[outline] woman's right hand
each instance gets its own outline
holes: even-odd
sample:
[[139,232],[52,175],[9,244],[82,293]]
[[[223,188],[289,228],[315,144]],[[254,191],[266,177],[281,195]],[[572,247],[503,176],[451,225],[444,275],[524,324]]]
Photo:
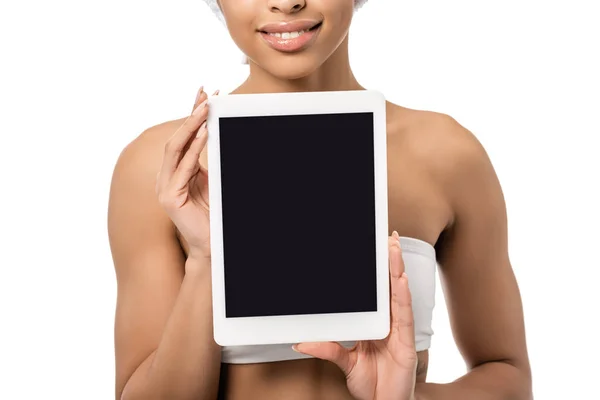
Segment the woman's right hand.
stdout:
[[200,165],[199,157],[207,142],[208,134],[206,123],[208,112],[207,94],[201,88],[198,93],[192,113],[182,125],[167,142],[165,146],[162,166],[157,178],[156,191],[161,204],[189,246],[188,258],[210,258],[209,208],[208,171]]

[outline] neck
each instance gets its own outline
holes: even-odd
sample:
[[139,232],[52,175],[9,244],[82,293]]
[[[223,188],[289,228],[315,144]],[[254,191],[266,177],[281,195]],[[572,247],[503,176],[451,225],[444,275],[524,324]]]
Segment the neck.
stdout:
[[278,78],[251,61],[249,61],[250,73],[245,82],[232,92],[233,94],[260,93],[300,92],[331,91],[360,90],[364,89],[357,81],[350,67],[348,51],[348,38],[347,36],[336,50],[322,65],[309,75],[296,79],[284,79]]

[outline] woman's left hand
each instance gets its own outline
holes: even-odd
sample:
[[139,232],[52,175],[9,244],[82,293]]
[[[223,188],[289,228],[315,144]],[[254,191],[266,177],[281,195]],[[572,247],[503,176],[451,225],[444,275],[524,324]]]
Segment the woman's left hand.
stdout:
[[331,342],[317,343],[303,343],[293,346],[296,351],[335,363],[345,374],[350,394],[358,400],[413,400],[416,380],[417,355],[415,347],[414,325],[410,292],[402,258],[398,235],[395,231],[388,240],[389,252],[391,325],[390,334],[384,340],[358,342],[354,348],[347,349],[339,344]]

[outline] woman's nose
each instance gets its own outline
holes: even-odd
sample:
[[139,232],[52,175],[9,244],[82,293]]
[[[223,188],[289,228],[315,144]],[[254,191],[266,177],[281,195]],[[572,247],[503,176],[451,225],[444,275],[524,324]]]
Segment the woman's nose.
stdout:
[[296,13],[301,10],[306,6],[306,0],[268,0],[270,10],[274,12],[279,12],[287,14],[291,14]]

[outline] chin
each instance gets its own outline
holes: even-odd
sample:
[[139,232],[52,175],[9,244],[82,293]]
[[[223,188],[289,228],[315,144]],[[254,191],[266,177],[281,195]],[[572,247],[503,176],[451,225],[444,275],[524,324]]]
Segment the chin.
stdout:
[[320,60],[316,57],[310,56],[307,54],[295,54],[293,55],[285,55],[271,56],[264,60],[254,60],[255,63],[270,74],[278,78],[278,79],[293,80],[300,79],[308,76],[315,72],[323,63],[326,59]]

